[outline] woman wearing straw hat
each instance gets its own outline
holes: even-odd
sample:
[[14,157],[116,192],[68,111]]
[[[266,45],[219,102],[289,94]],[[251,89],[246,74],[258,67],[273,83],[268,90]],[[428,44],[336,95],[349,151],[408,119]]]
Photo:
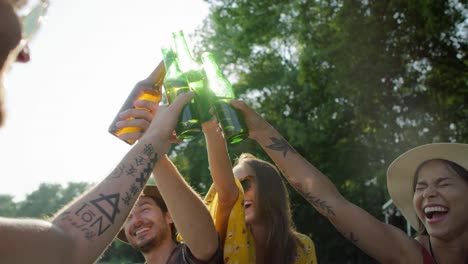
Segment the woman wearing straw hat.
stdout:
[[249,137],[257,141],[273,160],[293,187],[302,195],[343,234],[362,250],[375,259],[382,263],[435,263],[439,264],[468,263],[468,144],[444,143],[424,145],[410,150],[399,157],[390,165],[387,175],[389,193],[395,203],[412,226],[421,233],[414,239],[398,228],[384,223],[344,198],[329,179],[293,149],[283,137],[264,119],[241,101],[231,101],[232,105],[243,113],[250,132]]

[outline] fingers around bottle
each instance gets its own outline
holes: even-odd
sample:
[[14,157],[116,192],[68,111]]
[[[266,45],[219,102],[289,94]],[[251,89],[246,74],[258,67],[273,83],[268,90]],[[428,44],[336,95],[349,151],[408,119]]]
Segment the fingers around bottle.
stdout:
[[118,136],[119,138],[120,139],[124,141],[134,141],[138,140],[142,137],[143,133],[141,132],[133,132],[131,133],[125,133]]
[[144,131],[148,128],[150,124],[151,123],[146,120],[142,119],[131,119],[127,120],[117,121],[116,126],[117,128],[132,127],[136,127],[142,129],[142,131]]
[[176,99],[169,107],[174,108],[175,111],[180,111],[184,105],[185,105],[194,97],[195,93],[191,91],[190,92],[182,93],[179,95],[178,95]]
[[245,102],[235,99],[234,99],[230,101],[231,105],[237,109],[244,111],[247,107],[248,108],[246,104],[245,103]]
[[137,108],[142,108],[146,109],[152,113],[156,113],[157,109],[158,109],[159,103],[156,103],[152,101],[144,100],[138,100],[134,102],[134,106]]
[[145,109],[135,109],[131,108],[133,109],[128,109],[123,112],[120,113],[119,116],[122,119],[143,119],[148,121],[149,122],[153,119],[154,115],[155,112],[150,112],[149,110]]

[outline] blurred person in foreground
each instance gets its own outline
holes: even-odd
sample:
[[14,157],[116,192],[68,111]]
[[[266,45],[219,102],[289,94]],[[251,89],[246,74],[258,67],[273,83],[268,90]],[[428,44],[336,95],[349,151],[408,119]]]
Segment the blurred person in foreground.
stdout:
[[[34,219],[18,219],[0,218],[0,263],[74,263],[78,264],[93,263],[102,253],[119,231],[127,216],[140,194],[155,166],[165,167],[167,163],[163,161],[170,147],[170,139],[182,107],[194,96],[191,92],[179,96],[175,102],[168,107],[161,106],[153,122],[147,126],[146,132],[108,176],[81,196],[62,209],[49,221]],[[28,62],[29,54],[27,47],[27,35],[31,28],[22,27],[17,12],[27,1],[0,0],[0,121],[4,121],[3,96],[3,76],[14,61]],[[201,215],[199,220],[205,224],[204,235],[207,241],[213,241],[212,244],[206,243],[203,248],[194,247],[192,253],[201,260],[208,259],[216,252],[218,241],[216,231],[206,208],[200,200],[194,199],[194,209]],[[168,203],[174,204],[176,192],[170,190],[179,183],[179,179],[174,177],[163,180],[156,178],[161,190],[164,189]],[[173,213],[174,220],[181,210],[180,206],[173,206]],[[48,3],[41,0],[40,7],[45,7]],[[182,197],[191,197],[192,193],[181,191],[188,194]],[[38,8],[33,10],[45,11],[46,8]],[[186,235],[188,244],[190,235]]]

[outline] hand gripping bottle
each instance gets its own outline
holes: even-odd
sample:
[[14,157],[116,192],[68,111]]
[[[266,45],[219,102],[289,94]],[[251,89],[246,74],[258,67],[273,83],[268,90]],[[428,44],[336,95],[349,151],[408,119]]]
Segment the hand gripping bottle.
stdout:
[[[131,108],[136,108],[133,103],[138,100],[146,100],[154,102],[159,103],[161,99],[161,90],[165,73],[163,61],[161,61],[149,76],[145,79],[138,82],[133,89],[120,109],[118,113],[111,124],[108,130],[110,133],[118,137],[119,135],[127,133],[138,132],[142,129],[135,127],[130,127],[118,128],[114,125],[121,120],[119,113]],[[135,140],[126,140],[126,142],[131,145],[135,143]]]
[[[164,47],[161,50],[163,54],[164,63],[167,70],[163,82],[166,96],[169,102],[172,103],[180,93],[188,92],[191,91],[187,78],[180,69],[174,53],[172,49]],[[198,111],[192,98],[192,102],[188,103],[182,110],[177,124],[175,130],[177,138],[182,139],[190,138],[199,133],[200,133],[200,122],[198,116]]]
[[231,144],[240,142],[249,136],[248,129],[241,112],[231,106],[230,101],[236,98],[231,84],[223,74],[214,59],[213,54],[209,52],[204,52],[202,56],[203,67],[207,78],[207,85],[215,97],[214,100],[211,104],[213,106],[216,116],[221,127],[226,141]]

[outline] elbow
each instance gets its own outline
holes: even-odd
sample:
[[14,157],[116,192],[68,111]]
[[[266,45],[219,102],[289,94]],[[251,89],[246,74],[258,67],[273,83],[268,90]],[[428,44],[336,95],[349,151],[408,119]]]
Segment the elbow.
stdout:
[[211,263],[210,261],[213,259],[222,251],[221,246],[221,242],[217,233],[214,231],[215,232],[210,232],[210,233],[207,237],[205,242],[204,243],[200,243],[199,247],[196,250],[196,254],[193,250],[192,252],[196,259],[200,260],[202,262]]

